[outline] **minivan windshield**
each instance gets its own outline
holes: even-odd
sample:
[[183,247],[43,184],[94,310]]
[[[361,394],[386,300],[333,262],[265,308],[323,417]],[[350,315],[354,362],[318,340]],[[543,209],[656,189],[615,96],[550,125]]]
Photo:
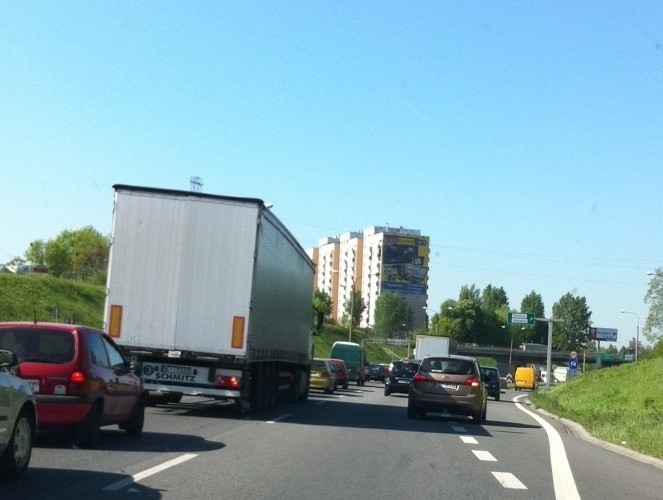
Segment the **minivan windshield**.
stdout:
[[74,356],[74,339],[72,333],[55,330],[28,328],[9,328],[0,330],[0,349],[9,350],[15,354],[19,362],[64,363],[72,361]]

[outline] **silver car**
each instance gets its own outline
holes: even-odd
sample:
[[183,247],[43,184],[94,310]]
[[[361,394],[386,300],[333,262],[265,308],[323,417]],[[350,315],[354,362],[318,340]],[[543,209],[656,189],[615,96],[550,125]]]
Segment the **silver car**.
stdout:
[[11,371],[18,363],[12,351],[0,350],[0,478],[16,478],[22,475],[27,468],[30,460],[36,429],[36,420],[35,401],[30,387],[27,383],[13,375]]

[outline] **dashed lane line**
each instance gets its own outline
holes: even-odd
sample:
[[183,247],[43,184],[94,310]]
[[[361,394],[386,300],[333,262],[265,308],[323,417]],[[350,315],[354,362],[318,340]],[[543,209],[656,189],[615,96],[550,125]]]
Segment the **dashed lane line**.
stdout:
[[189,460],[198,456],[197,454],[185,454],[146,470],[135,474],[130,477],[111,484],[103,488],[103,491],[116,491],[157,473]]
[[490,452],[482,450],[471,450],[478,459],[482,461],[494,461],[496,462],[497,460]]
[[291,416],[293,414],[287,413],[285,414],[284,414],[266,422],[268,424],[272,424],[278,422],[287,418]]
[[507,472],[491,472],[496,479],[500,482],[504,488],[513,489],[528,489],[522,482],[518,480],[514,474]]

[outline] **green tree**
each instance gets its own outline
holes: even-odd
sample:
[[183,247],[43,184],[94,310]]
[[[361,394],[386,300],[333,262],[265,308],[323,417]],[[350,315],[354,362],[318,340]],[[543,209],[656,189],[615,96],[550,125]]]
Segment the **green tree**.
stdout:
[[72,274],[72,262],[73,248],[71,244],[65,241],[65,239],[59,237],[54,240],[49,240],[45,245],[45,262],[51,274],[56,277],[70,278]]
[[41,260],[41,265],[46,265],[53,276],[86,281],[98,284],[105,284],[109,252],[109,239],[103,236],[91,226],[87,226],[75,231],[64,230],[54,239],[44,242],[37,240],[31,243],[25,255],[36,262]]
[[26,260],[32,263],[36,266],[40,267],[44,267],[46,265],[45,256],[45,243],[41,240],[34,240],[30,245],[28,249],[24,255]]
[[477,302],[475,303],[480,303],[481,299],[481,290],[475,286],[475,284],[470,285],[465,285],[461,287],[459,294],[459,302],[465,300],[471,300]]
[[360,291],[353,290],[350,297],[346,302],[344,306],[345,315],[345,319],[349,318],[352,323],[353,327],[359,324],[362,315],[366,307],[364,302]]
[[442,317],[440,323],[440,327],[442,335],[447,336],[461,343],[478,343],[481,339],[481,328],[483,328],[483,316],[481,307],[478,299],[461,299],[451,309],[447,308],[442,310]]
[[109,252],[109,239],[103,236],[90,225],[72,233],[73,254],[72,257],[72,278],[100,284],[105,283]]
[[643,334],[648,341],[654,343],[663,339],[663,268],[658,268],[654,272],[649,284],[644,300],[646,304],[649,304],[649,310],[643,330]]
[[[545,317],[544,304],[541,295],[537,293],[533,290],[521,300],[521,305],[520,312],[534,314],[536,317],[541,318]],[[548,328],[547,323],[541,322],[535,322],[534,327],[526,327],[527,341],[535,343],[544,344],[548,344]]]
[[508,308],[509,304],[508,296],[502,287],[494,287],[489,283],[484,289],[481,296],[481,305],[484,311],[495,311],[504,308]]
[[330,317],[332,308],[332,301],[330,295],[323,291],[315,290],[314,294],[313,303],[315,310],[322,313],[325,321],[328,321]]
[[590,324],[591,312],[588,308],[585,297],[574,296],[570,293],[563,295],[553,306],[553,318],[562,321],[553,323],[553,348],[557,350],[578,350],[583,349],[587,343],[587,332]]
[[395,334],[404,333],[411,328],[413,315],[410,306],[404,298],[396,294],[388,292],[383,292],[377,299],[375,305],[375,321],[373,326],[374,330],[386,336],[391,336]]

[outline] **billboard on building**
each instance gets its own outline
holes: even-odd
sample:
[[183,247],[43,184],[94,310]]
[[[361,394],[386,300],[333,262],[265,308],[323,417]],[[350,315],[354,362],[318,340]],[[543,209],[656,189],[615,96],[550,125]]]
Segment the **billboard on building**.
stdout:
[[426,290],[428,275],[429,245],[429,237],[417,236],[387,235],[383,238],[382,259],[383,266],[381,275],[382,291],[389,291],[404,295],[417,295],[426,294]]

